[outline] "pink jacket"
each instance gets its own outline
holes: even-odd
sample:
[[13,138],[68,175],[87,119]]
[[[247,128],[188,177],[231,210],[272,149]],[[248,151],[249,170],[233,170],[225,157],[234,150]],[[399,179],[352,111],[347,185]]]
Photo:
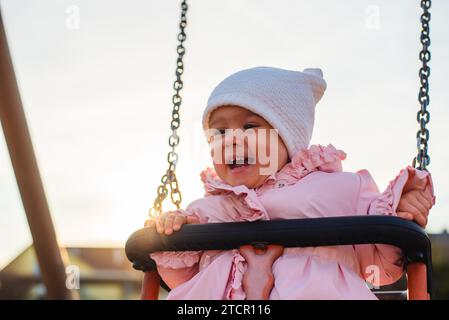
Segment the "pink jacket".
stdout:
[[[243,185],[232,187],[220,179],[212,169],[208,168],[201,175],[206,191],[205,197],[190,204],[184,212],[188,215],[196,215],[204,223],[328,217],[350,215],[385,215],[394,216],[402,193],[418,180],[424,180],[430,187],[435,201],[432,179],[428,172],[416,170],[410,166],[402,170],[382,194],[367,169],[354,173],[342,172],[341,160],[346,159],[346,153],[331,146],[312,145],[308,150],[301,151],[277,173],[267,178],[263,185],[255,189],[249,189]],[[269,299],[376,299],[367,286],[365,281],[380,285],[392,284],[404,274],[400,249],[387,245],[348,245],[346,246],[298,248],[286,248],[283,255],[274,262],[272,269],[275,283]],[[245,299],[245,293],[242,287],[242,279],[246,266],[245,260],[237,250],[217,251],[161,252],[150,254],[157,264],[159,273],[171,290],[167,299]]]

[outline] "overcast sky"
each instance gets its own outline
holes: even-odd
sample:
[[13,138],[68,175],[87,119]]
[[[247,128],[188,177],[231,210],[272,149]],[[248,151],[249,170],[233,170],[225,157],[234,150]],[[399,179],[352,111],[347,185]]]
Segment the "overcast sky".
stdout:
[[[179,1],[117,0],[0,0],[1,8],[24,105],[48,199],[61,245],[123,245],[130,233],[141,226],[153,201],[159,180],[166,167],[166,157],[179,16]],[[369,170],[382,190],[410,163],[416,152],[418,70],[420,1],[354,0],[279,1],[245,0],[191,0],[188,15],[182,118],[179,175],[185,205],[204,194],[198,173],[209,164],[207,147],[202,134],[200,118],[209,94],[217,83],[231,73],[244,68],[266,65],[301,70],[307,67],[321,67],[329,87],[318,107],[312,143],[332,144],[349,155],[343,164],[346,171]],[[437,233],[449,227],[449,186],[447,134],[449,95],[446,85],[449,72],[449,27],[449,1],[433,0],[431,27],[432,48],[430,147],[431,165],[438,203],[432,211],[428,231]],[[2,132],[0,132],[0,267],[32,242]]]

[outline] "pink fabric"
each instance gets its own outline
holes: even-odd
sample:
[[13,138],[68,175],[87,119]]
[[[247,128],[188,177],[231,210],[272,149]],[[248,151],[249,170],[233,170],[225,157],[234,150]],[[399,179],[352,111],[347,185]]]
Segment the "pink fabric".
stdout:
[[[297,153],[290,162],[274,175],[268,177],[262,186],[256,189],[249,189],[243,185],[234,187],[228,185],[217,176],[213,169],[206,169],[201,175],[206,191],[205,197],[195,201],[187,207],[184,214],[196,214],[202,223],[329,217],[351,215],[384,215],[395,216],[401,194],[417,184],[424,186],[429,185],[435,202],[433,185],[430,173],[409,167],[401,171],[382,194],[367,169],[355,173],[343,172],[341,162],[347,155],[331,146],[312,145],[309,149]],[[400,249],[387,245],[351,245],[346,246],[299,248],[286,248],[283,255],[272,264],[275,283],[269,299],[376,299],[367,286],[365,281],[385,286],[396,281],[404,274]],[[245,299],[245,293],[242,287],[242,279],[247,263],[238,250],[210,251],[172,252],[154,253],[150,255],[157,263],[159,272],[164,280],[172,289],[166,299],[223,299],[238,300]],[[377,272],[373,278],[373,265]]]

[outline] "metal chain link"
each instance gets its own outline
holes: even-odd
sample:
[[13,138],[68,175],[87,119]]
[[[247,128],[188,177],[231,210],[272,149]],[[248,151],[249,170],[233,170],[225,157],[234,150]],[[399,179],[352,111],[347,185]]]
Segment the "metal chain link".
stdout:
[[178,160],[178,155],[175,150],[179,143],[180,139],[177,132],[180,126],[180,116],[179,112],[182,101],[180,93],[183,87],[183,82],[181,77],[184,71],[183,57],[185,53],[184,41],[186,40],[186,36],[185,29],[187,25],[187,19],[186,15],[188,7],[186,0],[181,1],[181,15],[179,27],[180,30],[177,37],[179,43],[177,47],[177,52],[178,54],[175,73],[176,77],[173,86],[175,93],[172,98],[173,107],[172,111],[171,130],[171,134],[169,137],[168,143],[171,148],[167,155],[167,161],[169,166],[166,172],[161,179],[161,183],[157,189],[157,195],[154,204],[149,213],[150,217],[160,215],[162,212],[162,204],[168,194],[168,186],[170,189],[170,195],[172,203],[179,209],[182,201],[182,196],[179,187],[176,175],[176,167]]
[[418,164],[420,170],[427,170],[426,168],[430,162],[430,158],[428,154],[428,149],[429,131],[426,127],[430,120],[430,114],[427,108],[430,102],[429,91],[429,84],[430,68],[428,64],[431,58],[431,52],[428,50],[431,44],[430,37],[430,25],[431,15],[429,11],[431,4],[431,0],[421,0],[421,7],[423,10],[421,17],[421,23],[422,29],[420,39],[422,45],[422,49],[419,54],[419,58],[422,63],[422,65],[419,71],[420,85],[421,83],[418,98],[421,107],[417,114],[417,121],[420,126],[416,136],[417,140],[417,144],[418,154],[413,160],[412,166],[416,169]]

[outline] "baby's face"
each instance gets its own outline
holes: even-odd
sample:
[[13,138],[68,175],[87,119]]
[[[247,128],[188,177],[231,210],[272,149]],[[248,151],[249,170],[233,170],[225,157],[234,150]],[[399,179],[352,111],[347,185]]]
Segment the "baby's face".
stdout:
[[254,113],[238,106],[222,106],[212,112],[209,121],[210,132],[207,133],[211,147],[211,154],[215,169],[219,177],[231,186],[244,185],[250,188],[255,188],[261,185],[269,175],[279,171],[288,161],[288,152],[286,147],[277,133],[265,119]]

